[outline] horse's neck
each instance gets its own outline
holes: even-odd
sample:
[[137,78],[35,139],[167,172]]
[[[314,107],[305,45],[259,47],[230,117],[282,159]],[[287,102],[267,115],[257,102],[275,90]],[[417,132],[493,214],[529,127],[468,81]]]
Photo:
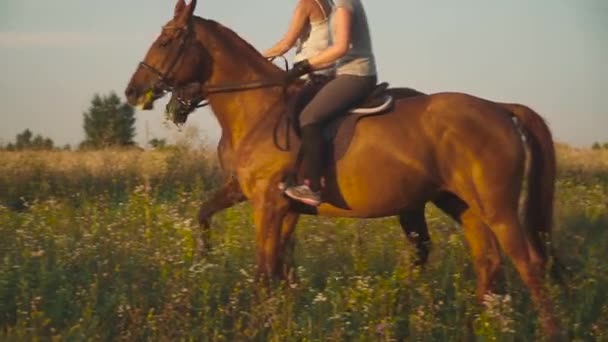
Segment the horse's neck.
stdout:
[[[269,87],[252,90],[228,92],[209,95],[209,103],[222,128],[222,135],[235,150],[245,137],[266,122],[272,121],[282,111],[276,106],[281,106],[283,93],[281,87]],[[213,70],[206,85],[244,84],[253,81],[264,80],[275,81],[281,77],[282,71],[267,61],[260,55],[252,52],[250,48],[235,35],[231,32],[217,31],[215,35],[209,35],[207,39],[213,40],[206,43],[213,62]]]

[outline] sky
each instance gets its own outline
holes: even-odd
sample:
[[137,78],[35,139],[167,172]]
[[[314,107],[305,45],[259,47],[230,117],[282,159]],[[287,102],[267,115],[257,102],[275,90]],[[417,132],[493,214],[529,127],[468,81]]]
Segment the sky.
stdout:
[[[413,1],[409,0],[362,0],[367,12],[380,79],[396,86],[407,86],[429,93],[448,91],[464,92],[491,100],[521,103],[530,106],[547,119],[556,141],[585,148],[596,141],[608,142],[608,0],[458,0]],[[88,110],[93,95],[115,92],[121,96],[133,72],[164,23],[171,18],[175,0],[0,0],[0,142],[13,141],[15,135],[27,128],[53,139],[57,145],[77,144],[84,139],[83,113]],[[196,15],[216,20],[232,29],[260,50],[270,47],[285,32],[296,0],[199,0]],[[143,144],[147,138],[174,138],[182,134],[164,121],[163,109],[168,97],[157,101],[154,111],[137,111],[137,142]],[[220,137],[220,127],[208,109],[199,109],[189,117],[189,125],[196,127],[213,143]]]

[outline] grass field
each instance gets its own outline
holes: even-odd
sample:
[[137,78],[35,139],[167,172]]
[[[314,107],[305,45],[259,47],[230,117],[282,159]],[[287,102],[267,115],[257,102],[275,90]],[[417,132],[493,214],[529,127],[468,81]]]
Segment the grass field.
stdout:
[[[160,152],[124,151],[76,152],[0,152],[0,340],[195,340],[232,341],[253,340],[290,341],[430,341],[455,341],[470,340],[528,341],[542,339],[536,316],[526,291],[510,265],[506,262],[501,284],[505,295],[489,298],[486,311],[474,299],[475,281],[467,248],[459,227],[430,205],[426,212],[434,244],[428,266],[424,269],[412,268],[413,248],[407,243],[395,219],[361,220],[306,217],[300,221],[297,232],[296,260],[300,282],[292,286],[274,285],[269,292],[255,285],[253,278],[254,263],[253,228],[247,202],[216,215],[213,222],[213,251],[204,261],[194,258],[194,237],[198,228],[195,220],[197,208],[218,183],[219,173],[212,152],[180,148]],[[577,150],[560,145],[554,245],[569,271],[565,289],[549,281],[564,330],[575,341],[607,341],[608,333],[608,151]]]

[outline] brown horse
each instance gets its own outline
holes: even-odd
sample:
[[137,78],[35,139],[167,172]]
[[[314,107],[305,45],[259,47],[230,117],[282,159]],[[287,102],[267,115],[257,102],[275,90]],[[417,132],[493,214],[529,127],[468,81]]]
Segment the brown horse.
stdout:
[[[541,117],[524,115],[498,104],[462,93],[441,93],[399,99],[389,113],[363,119],[357,124],[352,141],[343,157],[327,166],[324,202],[317,210],[318,215],[368,218],[400,215],[407,225],[420,225],[425,203],[432,201],[462,222],[472,253],[478,279],[479,296],[489,291],[498,260],[498,245],[502,248],[521,276],[540,312],[544,329],[552,337],[559,330],[550,300],[543,285],[543,253],[540,247],[538,231],[549,231],[555,173],[552,142]],[[284,267],[285,249],[289,243],[300,213],[311,211],[289,201],[277,187],[295,167],[298,144],[287,150],[277,148],[276,135],[285,136],[287,127],[277,125],[285,109],[285,95],[297,90],[297,85],[288,89],[276,85],[285,73],[266,60],[252,47],[230,30],[215,22],[193,16],[196,0],[187,5],[179,0],[172,20],[167,23],[132,77],[126,92],[129,103],[147,108],[166,91],[191,82],[205,84],[204,92],[222,128],[220,158],[224,168],[235,173],[242,193],[251,201],[254,217],[258,272],[265,277],[281,277],[286,271]],[[525,170],[526,150],[519,131],[512,121],[512,114],[519,118],[523,132],[528,138],[532,161],[529,170],[526,225],[521,224],[518,216],[519,200]],[[261,80],[268,80],[265,86],[247,87]]]
[[[204,254],[210,245],[210,239],[211,217],[216,213],[242,202],[247,201],[247,197],[243,193],[236,178],[231,176],[214,193],[211,198],[200,206],[198,217],[199,224],[202,230],[201,235],[197,237],[198,251]],[[399,222],[408,240],[415,245],[417,254],[414,265],[424,265],[428,258],[431,243],[424,215],[424,208],[421,208],[421,212],[414,215],[399,215]],[[204,86],[198,83],[191,83],[172,92],[172,97],[169,103],[175,104],[171,110],[175,112],[174,123],[183,124],[191,113],[198,108],[202,90]],[[542,142],[552,142],[551,133],[539,115],[529,108],[520,104],[500,103],[500,105],[512,112],[514,117],[526,121],[528,126],[533,124],[537,126],[538,131],[543,137]],[[538,214],[528,215],[528,225],[533,228],[539,229],[538,234],[530,234],[542,253],[543,263],[547,258],[544,241],[539,238],[544,235],[550,241],[551,230],[545,230],[552,227],[543,224],[545,218],[540,218],[540,222],[529,222],[531,220],[538,219]],[[544,173],[548,175],[555,170],[553,143],[543,147],[538,145],[541,141],[537,140],[534,136],[528,136],[530,147],[546,152],[547,164],[550,169]],[[414,89],[408,88],[390,88],[389,92],[396,99],[415,96],[428,95]],[[450,215],[461,224],[460,216],[446,203],[447,197],[433,201],[435,205]],[[490,260],[496,264],[490,266],[492,270],[491,274],[495,274],[499,267],[500,256],[495,243]],[[558,262],[554,254],[553,275],[560,281],[561,266]],[[547,184],[548,190],[545,194],[550,200],[553,196],[551,184]],[[542,203],[541,199],[534,199],[535,203]],[[550,181],[554,177],[550,177],[544,181]],[[531,184],[541,184],[538,180]],[[488,281],[493,284],[493,278]],[[538,190],[532,193],[540,193]]]

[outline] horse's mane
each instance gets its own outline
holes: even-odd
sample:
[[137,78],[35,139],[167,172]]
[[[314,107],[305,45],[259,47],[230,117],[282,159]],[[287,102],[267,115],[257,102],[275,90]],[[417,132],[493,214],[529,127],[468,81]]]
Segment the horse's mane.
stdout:
[[219,42],[225,45],[234,51],[238,51],[242,54],[245,53],[244,60],[249,62],[260,61],[257,64],[263,67],[264,71],[274,73],[282,70],[272,63],[267,61],[262,54],[244,39],[231,29],[213,20],[199,17],[193,17],[194,22],[202,25],[206,31],[211,33],[218,38]]

